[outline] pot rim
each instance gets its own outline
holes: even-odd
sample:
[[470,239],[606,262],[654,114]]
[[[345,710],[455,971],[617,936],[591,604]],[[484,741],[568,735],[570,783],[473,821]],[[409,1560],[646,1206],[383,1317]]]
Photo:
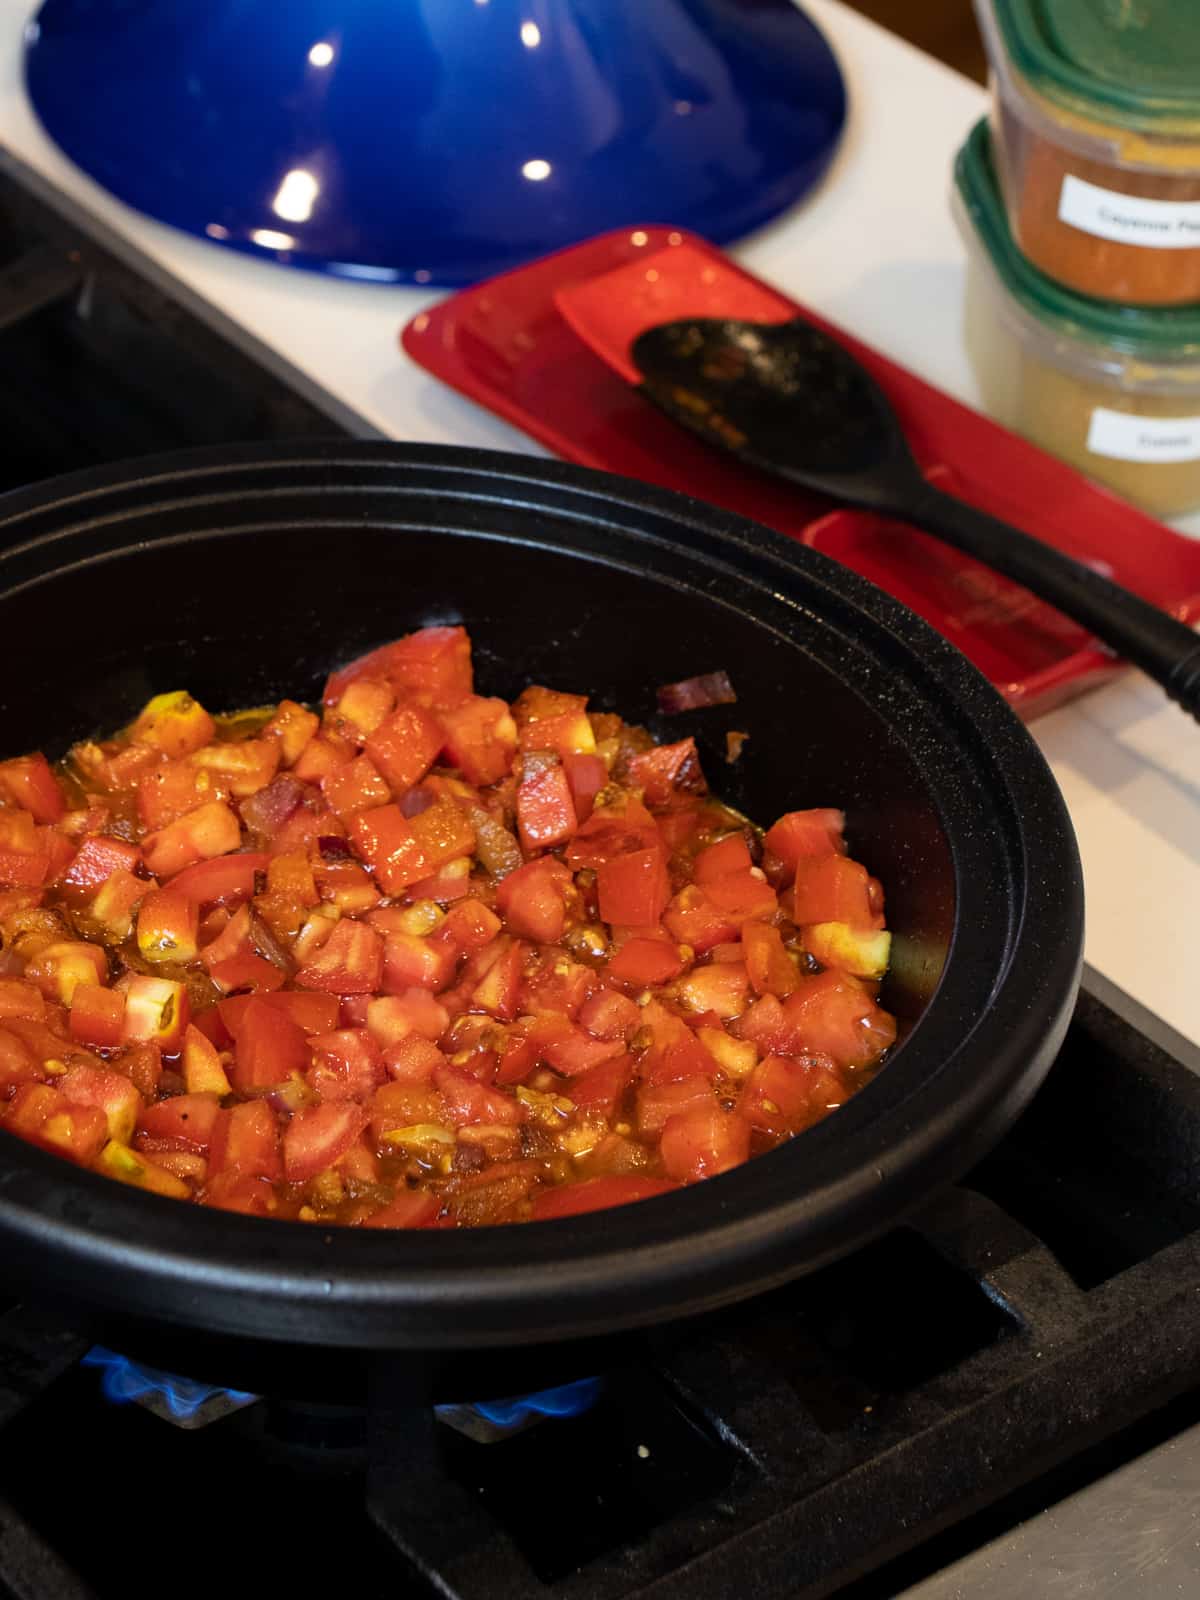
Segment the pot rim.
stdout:
[[[646,1325],[727,1303],[811,1270],[894,1223],[932,1188],[960,1176],[1027,1104],[1053,1060],[1071,1014],[1082,955],[1082,883],[1075,840],[1060,792],[1035,743],[1002,699],[958,651],[900,603],[818,552],[688,497],[571,465],[457,447],[306,441],[176,454],[73,475],[0,498],[0,567],[0,598],[125,549],[132,521],[139,546],[190,537],[139,524],[173,506],[239,514],[218,536],[233,537],[269,517],[295,525],[294,499],[312,500],[312,519],[370,489],[395,494],[398,520],[436,499],[447,536],[486,537],[486,504],[543,516],[527,540],[621,567],[616,546],[632,546],[656,580],[751,600],[760,625],[817,634],[838,649],[837,669],[880,707],[879,670],[887,668],[887,696],[921,721],[923,763],[955,857],[956,930],[941,979],[922,1017],[879,1077],[824,1123],[732,1172],[677,1194],[568,1220],[432,1234],[334,1229],[212,1212],[130,1190],[3,1135],[0,1236],[18,1278],[44,1278],[48,1250],[63,1294],[78,1276],[90,1305],[220,1334],[367,1350],[478,1349],[514,1341],[547,1342]],[[988,915],[984,892],[960,871],[983,824],[1003,834],[1012,886],[1002,958],[982,982],[963,967],[973,920]],[[992,816],[955,815],[944,775],[957,762],[990,800]]]

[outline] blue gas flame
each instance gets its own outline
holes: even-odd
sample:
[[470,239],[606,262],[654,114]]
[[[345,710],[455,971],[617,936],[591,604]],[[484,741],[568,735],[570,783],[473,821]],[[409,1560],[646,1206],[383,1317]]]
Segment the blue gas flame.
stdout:
[[[601,1392],[603,1382],[598,1378],[588,1378],[530,1395],[488,1402],[474,1402],[472,1408],[498,1428],[514,1428],[538,1416],[565,1418],[581,1414],[595,1404]],[[438,1407],[437,1411],[452,1409]]]
[[246,1392],[230,1390],[184,1378],[142,1365],[104,1347],[95,1346],[84,1355],[81,1364],[102,1369],[102,1389],[107,1398],[118,1404],[158,1395],[163,1399],[172,1416],[181,1421],[191,1420],[206,1402],[217,1395],[224,1394],[236,1405],[245,1405],[256,1397]]
[[[103,1394],[111,1401],[119,1404],[159,1396],[172,1416],[180,1422],[190,1421],[214,1396],[225,1395],[234,1407],[247,1404],[257,1398],[248,1392],[224,1389],[139,1364],[105,1347],[95,1346],[82,1358],[83,1365],[101,1369]],[[538,1417],[569,1418],[583,1413],[595,1404],[602,1390],[602,1379],[588,1378],[528,1395],[472,1404],[471,1409],[498,1428],[512,1430]],[[456,1406],[435,1407],[438,1414],[454,1412]]]

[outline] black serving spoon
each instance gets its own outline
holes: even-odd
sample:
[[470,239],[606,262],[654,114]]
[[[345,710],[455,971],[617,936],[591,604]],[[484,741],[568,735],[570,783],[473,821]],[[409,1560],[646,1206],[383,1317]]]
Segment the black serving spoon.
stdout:
[[686,317],[649,326],[620,352],[608,349],[609,331],[587,326],[582,303],[569,306],[571,326],[626,376],[631,362],[643,394],[676,421],[749,465],[849,504],[900,519],[924,530],[1015,581],[1057,608],[1162,685],[1167,694],[1195,717],[1200,715],[1200,638],[1174,617],[1046,544],[929,484],[916,464],[891,405],[872,377],[838,341],[803,319],[765,322],[717,317]]

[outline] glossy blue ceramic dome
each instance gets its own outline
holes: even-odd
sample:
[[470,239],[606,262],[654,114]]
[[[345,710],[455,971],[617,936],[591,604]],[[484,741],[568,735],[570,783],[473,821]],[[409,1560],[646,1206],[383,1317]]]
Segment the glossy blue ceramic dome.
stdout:
[[793,202],[820,177],[837,142],[846,110],[841,76],[823,37],[790,0],[47,0],[27,34],[26,74],[33,105],[49,133],[77,164],[119,198],[162,221],[233,248],[347,276],[448,284],[475,280],[600,231],[635,222],[670,221],[722,243],[759,225]]

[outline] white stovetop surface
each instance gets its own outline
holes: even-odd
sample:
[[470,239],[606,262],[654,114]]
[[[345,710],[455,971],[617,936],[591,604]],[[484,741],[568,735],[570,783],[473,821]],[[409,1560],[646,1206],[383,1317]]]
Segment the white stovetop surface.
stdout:
[[[825,28],[847,74],[853,112],[842,149],[820,193],[736,251],[745,264],[957,397],[979,404],[960,335],[964,253],[947,212],[952,155],[985,105],[984,91],[831,0],[806,0],[813,17]],[[108,240],[171,278],[190,306],[236,328],[240,339],[332,402],[335,413],[366,434],[535,452],[532,442],[415,368],[396,348],[397,329],[437,294],[340,282],[249,260],[147,220],[112,199],[66,160],[47,139],[27,104],[20,73],[22,27],[34,8],[29,0],[0,0],[0,165],[16,166],[104,225]],[[1200,981],[1193,918],[1200,903],[1200,730],[1139,675],[1130,676],[1036,722],[1033,731],[1057,775],[1080,837],[1088,894],[1087,958],[1093,966],[1187,1036],[1200,1043]],[[1200,517],[1187,530],[1200,535]]]

